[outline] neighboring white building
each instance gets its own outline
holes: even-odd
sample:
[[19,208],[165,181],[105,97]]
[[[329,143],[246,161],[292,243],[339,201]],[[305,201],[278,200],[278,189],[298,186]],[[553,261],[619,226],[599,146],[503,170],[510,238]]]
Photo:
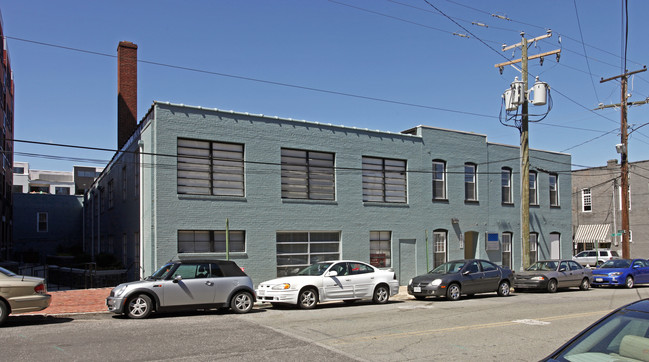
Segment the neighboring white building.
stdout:
[[12,191],[16,193],[35,193],[65,195],[83,194],[86,188],[84,184],[91,184],[99,173],[101,172],[102,168],[86,167],[74,166],[75,171],[31,170],[28,162],[15,162],[13,170],[13,186]]

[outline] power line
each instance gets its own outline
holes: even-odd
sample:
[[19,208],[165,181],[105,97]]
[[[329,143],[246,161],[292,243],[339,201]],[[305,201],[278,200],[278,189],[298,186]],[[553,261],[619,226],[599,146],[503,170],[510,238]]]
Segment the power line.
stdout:
[[577,22],[584,52],[588,69],[590,76],[591,83],[598,102],[599,103],[600,103],[596,88],[595,89],[595,84],[593,80],[593,75],[591,70],[590,63],[588,58],[585,44],[583,40],[583,34],[578,11],[576,0],[573,0]]

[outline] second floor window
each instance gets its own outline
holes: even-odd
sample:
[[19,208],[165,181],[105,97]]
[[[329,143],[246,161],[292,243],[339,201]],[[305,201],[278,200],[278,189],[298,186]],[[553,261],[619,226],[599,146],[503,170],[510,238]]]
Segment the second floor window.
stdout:
[[532,205],[538,205],[537,181],[537,173],[533,171],[530,171],[529,176],[529,204]]
[[334,154],[330,153],[307,151],[288,149],[281,149],[281,192],[282,198],[297,199],[335,200],[335,192]]
[[238,144],[217,142],[183,139],[179,138],[177,148],[178,157],[177,164],[177,189],[179,194],[190,194],[224,196],[244,196],[244,145]]
[[372,157],[362,157],[362,164],[363,202],[407,203],[406,160],[387,159]]
[[465,201],[477,201],[477,180],[476,173],[477,167],[475,164],[467,163],[465,165]]
[[558,184],[558,176],[555,174],[550,174],[549,177],[549,188],[550,206],[559,206]]
[[589,189],[583,189],[582,192],[582,212],[591,212],[592,210],[592,203],[591,190]]
[[501,177],[502,181],[501,182],[501,188],[502,200],[501,198],[503,204],[513,204],[512,189],[512,170],[508,168],[502,168]]
[[432,163],[433,171],[432,169],[433,181],[433,200],[447,200],[446,191],[446,162],[439,160],[437,160]]

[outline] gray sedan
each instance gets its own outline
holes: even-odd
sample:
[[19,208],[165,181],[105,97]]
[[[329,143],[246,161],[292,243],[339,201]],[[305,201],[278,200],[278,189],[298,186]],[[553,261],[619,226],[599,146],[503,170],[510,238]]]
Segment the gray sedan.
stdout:
[[510,286],[513,279],[513,273],[510,269],[500,267],[487,260],[475,259],[449,261],[424,274],[411,279],[408,285],[408,293],[417,299],[422,300],[429,296],[444,296],[448,299],[454,301],[459,299],[461,295],[471,295],[479,293],[496,292],[500,296],[508,296],[510,292]]
[[533,264],[523,272],[516,273],[514,283],[514,287],[516,291],[527,289],[539,289],[546,290],[551,293],[556,292],[558,288],[578,287],[582,290],[588,290],[593,277],[590,269],[582,267],[580,264],[572,260],[543,260]]

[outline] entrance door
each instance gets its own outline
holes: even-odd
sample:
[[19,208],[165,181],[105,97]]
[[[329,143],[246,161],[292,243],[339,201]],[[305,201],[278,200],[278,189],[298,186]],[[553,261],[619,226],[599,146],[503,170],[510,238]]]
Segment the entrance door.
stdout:
[[416,239],[399,239],[399,261],[398,276],[400,285],[407,285],[408,281],[412,278],[417,275],[416,264]]
[[550,258],[553,259],[560,259],[560,234],[558,233],[551,233],[550,236],[551,255]]
[[464,235],[464,259],[474,259],[476,256],[476,251],[478,239],[478,232],[467,231]]

